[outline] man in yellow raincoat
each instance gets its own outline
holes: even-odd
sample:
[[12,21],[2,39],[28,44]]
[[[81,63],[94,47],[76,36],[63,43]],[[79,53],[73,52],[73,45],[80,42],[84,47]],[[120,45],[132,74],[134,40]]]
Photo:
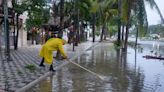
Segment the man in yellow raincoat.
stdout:
[[63,46],[66,42],[66,41],[60,38],[50,38],[42,47],[39,54],[42,58],[43,57],[41,62],[40,65],[41,66],[45,67],[44,66],[43,62],[44,63],[45,60],[45,63],[49,64],[50,66],[49,70],[51,71],[55,71],[53,68],[53,63],[52,65],[53,61],[53,51],[55,51],[59,50],[59,51],[65,60],[66,58],[67,60],[67,56],[65,52],[64,51]]

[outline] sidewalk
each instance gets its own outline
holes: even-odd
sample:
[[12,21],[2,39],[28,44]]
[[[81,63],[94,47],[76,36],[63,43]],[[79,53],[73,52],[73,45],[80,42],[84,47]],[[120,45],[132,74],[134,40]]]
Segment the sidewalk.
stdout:
[[[47,64],[45,68],[42,68],[38,66],[41,60],[41,59],[38,55],[38,53],[41,47],[42,46],[38,45],[36,46],[32,46],[20,48],[17,51],[11,50],[11,55],[12,61],[3,61],[3,58],[4,56],[0,57],[0,92],[4,92],[3,90],[7,90],[5,92],[22,92],[33,86],[40,81],[51,74],[48,69],[49,67]],[[86,41],[88,42],[80,43],[79,46],[75,47],[75,51],[73,53],[72,49],[72,45],[71,45],[68,44],[63,47],[65,48],[67,55],[68,53],[68,57],[73,60],[83,53],[85,51],[92,48],[93,47],[97,44],[97,42],[93,43],[90,41]],[[54,62],[54,67],[57,71],[59,69],[68,63],[69,62],[61,61],[56,61],[58,62]],[[28,88],[27,86],[28,84]],[[55,56],[55,53],[54,54]],[[38,80],[39,79],[41,80]]]

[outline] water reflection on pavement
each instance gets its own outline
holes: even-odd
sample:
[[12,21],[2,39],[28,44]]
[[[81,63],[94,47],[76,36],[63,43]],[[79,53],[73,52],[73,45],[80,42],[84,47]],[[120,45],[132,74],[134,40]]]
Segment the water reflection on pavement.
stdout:
[[120,51],[116,51],[112,45],[107,43],[104,43],[99,45],[93,50],[90,50],[86,51],[86,53],[82,55],[75,60],[75,62],[90,70],[99,74],[107,77],[109,79],[107,80],[101,80],[94,75],[70,63],[57,72],[56,75],[52,76],[46,80],[40,83],[42,84],[38,86],[38,89],[43,89],[38,92],[164,92],[164,72],[163,74],[164,68],[164,61],[160,60],[148,59],[141,57],[148,54],[152,54],[150,52],[152,48],[148,46],[144,47],[142,53],[140,50],[136,50],[136,54],[134,49],[130,47],[129,47],[127,56],[124,52],[121,55]]

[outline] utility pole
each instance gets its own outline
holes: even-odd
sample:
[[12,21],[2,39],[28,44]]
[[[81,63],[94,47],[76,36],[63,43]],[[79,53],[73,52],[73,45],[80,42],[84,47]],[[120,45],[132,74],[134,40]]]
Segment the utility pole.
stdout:
[[10,58],[10,49],[9,36],[9,30],[8,26],[9,28],[8,17],[8,9],[7,0],[3,0],[4,4],[3,3],[4,15],[4,26],[5,40],[5,58],[8,62]]

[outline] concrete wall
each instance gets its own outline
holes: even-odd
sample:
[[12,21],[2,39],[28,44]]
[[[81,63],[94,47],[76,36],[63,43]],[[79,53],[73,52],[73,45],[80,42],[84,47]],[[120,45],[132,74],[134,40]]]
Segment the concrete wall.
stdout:
[[20,29],[19,33],[18,42],[18,47],[27,46],[27,31],[26,31],[22,29],[24,28]]
[[[19,31],[18,43],[18,47],[27,46],[27,31],[24,31],[22,27]],[[1,28],[0,33],[0,45],[3,46],[5,45],[5,41],[4,34]],[[13,37],[12,30],[14,29],[10,30],[10,46],[14,46],[13,41]]]

